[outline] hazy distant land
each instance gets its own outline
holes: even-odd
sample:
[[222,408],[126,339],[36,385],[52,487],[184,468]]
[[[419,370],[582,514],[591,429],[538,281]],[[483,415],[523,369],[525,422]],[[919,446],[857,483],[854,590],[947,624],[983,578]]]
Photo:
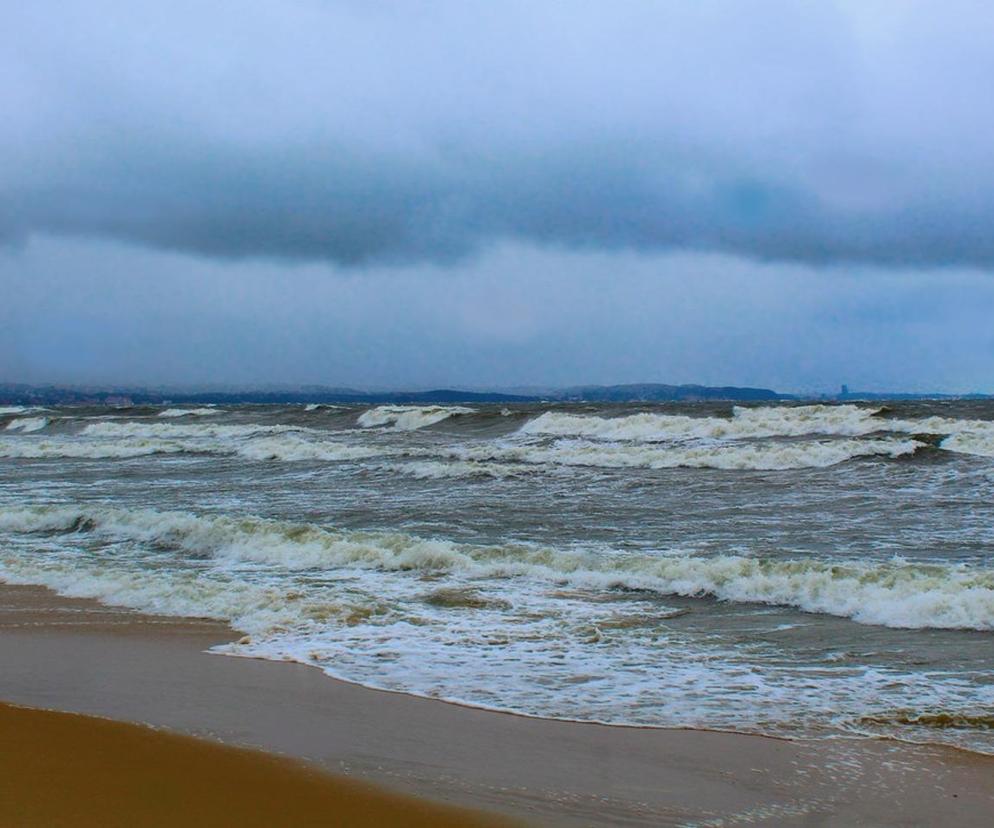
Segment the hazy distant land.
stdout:
[[591,402],[647,402],[837,400],[991,399],[992,395],[977,393],[966,394],[850,391],[845,388],[838,394],[788,394],[765,388],[687,384],[640,383],[613,385],[588,385],[558,388],[471,390],[448,388],[425,390],[366,390],[340,387],[308,386],[285,388],[207,388],[187,389],[126,386],[80,386],[0,384],[0,405],[54,405],[99,404],[122,406],[176,404],[441,404],[464,403]]

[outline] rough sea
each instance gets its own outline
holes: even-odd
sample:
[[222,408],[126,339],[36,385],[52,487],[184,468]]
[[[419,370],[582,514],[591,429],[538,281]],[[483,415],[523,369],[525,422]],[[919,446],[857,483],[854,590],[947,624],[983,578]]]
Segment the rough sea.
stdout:
[[994,752],[994,402],[917,402],[883,404],[734,406],[730,404],[461,406],[433,407],[246,406],[191,408],[0,408],[0,582],[47,585],[58,592],[150,612],[227,620],[241,636],[217,652],[302,662],[365,685],[531,715],[630,725],[713,728],[791,736],[881,735]]

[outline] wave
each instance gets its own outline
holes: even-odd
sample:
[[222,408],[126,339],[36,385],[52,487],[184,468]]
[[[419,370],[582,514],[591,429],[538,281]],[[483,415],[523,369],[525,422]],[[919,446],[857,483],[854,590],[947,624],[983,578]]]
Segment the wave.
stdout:
[[475,413],[475,409],[458,406],[381,406],[363,412],[357,420],[359,427],[368,428],[386,426],[398,431],[413,431],[442,421],[452,416]]
[[[37,506],[0,508],[0,531],[15,533],[52,532],[91,532],[110,539],[143,543],[182,550],[195,560],[208,558],[227,567],[257,563],[289,570],[368,569],[423,572],[441,570],[471,577],[528,578],[592,589],[628,588],[661,594],[793,607],[804,611],[848,618],[864,624],[903,628],[994,630],[994,570],[964,565],[915,564],[897,560],[874,563],[863,561],[834,562],[817,559],[787,560],[730,555],[709,556],[569,550],[523,544],[479,546],[406,534],[327,529],[313,524],[150,510],[129,510],[97,506]],[[187,598],[173,607],[163,595],[153,608],[135,602],[114,591],[90,596],[158,612],[192,614]],[[1,571],[24,577],[30,563],[0,553]],[[206,614],[210,607],[202,607],[196,614]]]
[[112,441],[90,442],[58,438],[53,439],[25,441],[21,440],[0,440],[0,457],[14,459],[126,459],[149,455],[187,453],[198,451],[195,447],[181,442],[150,439],[137,439],[125,441]]
[[82,429],[81,435],[88,437],[109,438],[124,438],[128,437],[173,439],[182,438],[204,438],[227,439],[247,437],[260,434],[281,434],[289,432],[305,432],[309,430],[298,426],[250,424],[234,425],[220,425],[211,423],[183,424],[148,422],[119,422],[103,421],[90,424]]
[[45,417],[23,417],[11,420],[6,427],[6,431],[18,431],[25,433],[40,431],[49,425],[50,420]]
[[911,455],[926,447],[926,443],[915,440],[880,439],[876,440],[844,440],[754,444],[750,443],[712,443],[693,445],[662,446],[595,442],[579,440],[560,440],[548,446],[504,444],[492,447],[481,446],[453,450],[453,454],[463,459],[482,461],[486,460],[515,461],[526,463],[607,468],[644,468],[648,469],[689,468],[706,468],[722,470],[782,470],[827,467],[861,457],[880,456],[894,458]]
[[603,443],[578,440],[560,440],[550,445],[517,444],[506,441],[443,446],[395,446],[359,444],[319,438],[314,430],[280,426],[169,425],[157,423],[96,423],[83,428],[84,438],[65,436],[40,440],[0,439],[0,457],[30,459],[125,459],[149,455],[186,453],[204,455],[237,456],[256,461],[354,461],[377,457],[406,457],[412,461],[390,467],[416,479],[463,478],[504,478],[524,474],[528,468],[544,467],[548,471],[564,467],[668,469],[683,468],[769,471],[827,467],[862,457],[900,458],[928,447],[926,443],[913,439],[846,440],[756,444],[740,443],[717,443],[669,446]]
[[735,441],[776,437],[791,438],[815,434],[844,437],[862,437],[876,433],[885,432],[945,437],[938,443],[943,450],[984,457],[994,457],[994,420],[963,420],[934,416],[916,419],[885,418],[883,408],[865,408],[853,405],[812,405],[785,407],[734,408],[731,418],[644,413],[619,417],[604,417],[548,411],[523,425],[518,431],[519,435],[577,437],[604,442],[621,442],[650,443],[695,440]]
[[38,441],[8,440],[0,439],[0,457],[15,459],[124,459],[163,454],[183,454],[240,456],[250,460],[305,461],[351,461],[393,454],[390,449],[325,441],[312,441],[289,433],[280,436],[260,437],[243,441],[174,439],[147,437],[130,437],[117,439],[83,440],[68,438],[56,438]]
[[940,448],[948,451],[982,457],[994,457],[994,434],[981,433],[968,431],[951,435],[940,442]]
[[517,464],[471,461],[440,461],[427,460],[399,463],[386,463],[378,466],[383,469],[403,474],[420,480],[437,479],[459,479],[488,478],[501,479],[533,473],[533,467],[525,464]]
[[34,411],[43,411],[47,409],[36,406],[0,406],[0,416],[5,416],[28,413]]
[[223,412],[215,408],[204,407],[191,409],[171,408],[164,410],[157,415],[163,418],[173,418],[187,416],[209,416],[218,414]]
[[874,725],[908,725],[920,727],[944,729],[994,730],[994,714],[971,714],[958,711],[926,711],[903,710],[890,713],[882,713],[860,717],[860,723]]
[[527,423],[518,431],[522,434],[558,436],[574,436],[607,441],[627,441],[658,442],[687,439],[719,439],[724,440],[773,437],[795,437],[813,434],[844,436],[860,436],[887,429],[879,417],[881,408],[863,408],[853,405],[812,405],[808,406],[747,408],[735,407],[731,418],[644,413],[618,417],[604,417],[548,411]]
[[234,452],[243,457],[254,460],[304,461],[308,460],[329,461],[343,461],[358,460],[392,454],[391,450],[384,448],[327,441],[308,440],[295,435],[282,435],[277,437],[256,438],[235,447]]

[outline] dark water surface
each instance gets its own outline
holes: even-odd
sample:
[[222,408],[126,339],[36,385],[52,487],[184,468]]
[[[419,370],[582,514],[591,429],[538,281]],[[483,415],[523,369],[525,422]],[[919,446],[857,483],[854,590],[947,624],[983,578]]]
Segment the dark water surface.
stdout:
[[150,611],[226,619],[247,636],[227,650],[304,661],[365,684],[532,714],[633,724],[690,725],[803,735],[863,732],[994,749],[994,402],[931,402],[872,405],[747,407],[714,404],[419,407],[250,406],[197,409],[0,409],[0,578]]

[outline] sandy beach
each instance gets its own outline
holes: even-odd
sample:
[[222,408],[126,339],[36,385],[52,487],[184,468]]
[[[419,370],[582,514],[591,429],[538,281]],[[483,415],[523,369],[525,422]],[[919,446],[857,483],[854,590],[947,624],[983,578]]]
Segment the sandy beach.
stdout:
[[413,828],[446,828],[460,826],[498,827],[512,823],[461,809],[441,806],[337,777],[299,762],[256,751],[226,747],[202,740],[105,719],[0,704],[0,727],[4,748],[0,756],[0,823],[21,828],[64,826],[122,826],[233,825],[246,826],[401,825]]
[[[9,703],[140,723],[213,742],[304,760],[337,775],[433,802],[477,809],[537,825],[988,825],[994,809],[994,758],[951,749],[878,740],[791,741],[717,732],[625,728],[525,718],[364,688],[335,680],[308,666],[211,655],[204,650],[236,636],[225,624],[142,615],[78,599],[66,599],[36,587],[0,586],[0,699]],[[143,733],[147,751],[192,750],[187,742],[160,744]],[[4,740],[25,738],[6,713]],[[372,824],[421,824],[392,818],[388,810]],[[306,771],[280,767],[287,779]]]

